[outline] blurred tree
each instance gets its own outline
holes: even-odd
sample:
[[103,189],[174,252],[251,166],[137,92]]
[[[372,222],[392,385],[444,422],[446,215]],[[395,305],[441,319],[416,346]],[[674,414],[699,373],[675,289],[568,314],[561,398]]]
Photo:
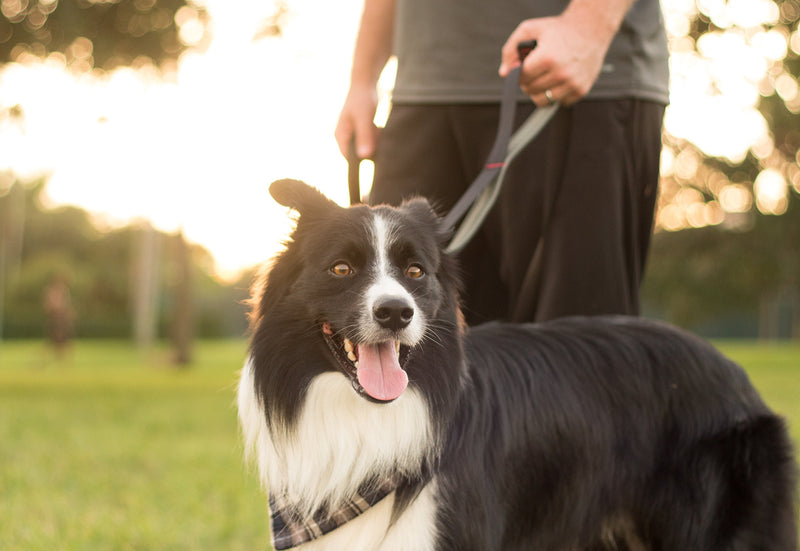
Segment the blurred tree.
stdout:
[[[749,0],[745,2],[700,0],[690,3],[675,3],[681,10],[668,11],[667,22],[674,67],[688,68],[684,74],[673,70],[673,79],[688,78],[701,71],[707,80],[693,91],[711,98],[750,98],[767,131],[739,157],[717,156],[712,143],[699,144],[665,132],[657,229],[643,292],[645,302],[671,320],[688,326],[745,311],[756,320],[762,337],[777,335],[779,304],[791,304],[793,334],[800,338],[800,195],[800,33],[798,27],[800,4],[799,0]],[[751,141],[756,133],[752,127],[733,130]],[[692,124],[697,128],[708,124],[699,112]],[[726,108],[734,117],[737,103],[731,99]]]
[[0,341],[4,334],[5,308],[7,289],[11,283],[18,280],[21,262],[22,247],[24,235],[25,195],[24,191],[13,185],[13,180],[6,173],[0,182],[0,197],[5,193],[5,197],[0,203]]
[[[675,23],[670,45],[673,58],[679,58],[693,70],[705,69],[708,80],[704,92],[710,96],[755,95],[755,105],[767,126],[767,136],[751,146],[742,159],[731,159],[709,153],[685,139],[666,134],[664,146],[666,163],[662,163],[662,191],[659,203],[658,227],[670,230],[721,224],[729,228],[751,219],[738,214],[750,211],[771,215],[784,214],[791,200],[800,192],[800,91],[797,80],[800,75],[800,0],[753,0],[749,2],[730,2],[698,0],[684,15],[691,17],[686,26]],[[742,55],[750,54],[750,59],[741,59],[738,67],[715,68],[713,58],[726,48]],[[708,124],[705,120],[695,120],[696,127]],[[731,76],[737,68],[744,74]]]
[[133,314],[134,338],[138,348],[142,351],[146,351],[153,345],[157,335],[159,291],[159,250],[162,243],[158,233],[149,222],[145,222],[140,225],[140,229],[135,246],[134,258],[132,267],[131,288]]
[[[198,336],[240,335],[245,329],[244,307],[240,304],[247,294],[247,285],[223,286],[210,275],[211,256],[204,249],[188,245],[183,274],[186,279],[199,283],[191,296],[187,289],[179,301],[169,295],[172,265],[161,260],[161,244],[171,242],[161,234],[137,227],[126,227],[107,232],[97,231],[86,212],[72,208],[44,210],[37,199],[45,182],[40,182],[27,190],[22,184],[8,185],[2,179],[13,175],[0,172],[0,340],[4,334],[4,320],[9,320],[7,333],[12,336],[40,336],[44,326],[41,314],[41,290],[47,280],[57,274],[68,279],[78,314],[78,334],[85,336],[120,336],[130,334],[133,328],[143,344],[149,342],[157,330],[162,337],[170,333],[168,320],[178,316],[195,325]],[[17,61],[35,63],[47,57],[78,73],[99,69],[108,71],[120,66],[168,65],[176,61],[185,48],[202,48],[210,42],[210,23],[204,0],[0,0],[0,64]],[[273,0],[273,14],[264,19],[252,39],[280,36],[289,12],[287,0]],[[24,134],[24,106],[0,107],[0,123],[17,127]],[[183,330],[187,340],[196,332]]]
[[194,320],[192,304],[192,274],[190,249],[184,237],[183,232],[179,231],[174,238],[174,250],[175,275],[173,285],[173,295],[175,299],[175,307],[173,312],[172,329],[172,336],[174,351],[174,363],[179,366],[185,366],[191,363],[192,355],[192,342],[194,330]]
[[187,0],[1,0],[0,5],[0,63],[14,61],[29,53],[43,58],[53,51],[65,55],[67,63],[80,69],[89,70],[95,67],[109,70],[122,65],[132,65],[137,58],[146,58],[159,65],[176,58],[188,46],[197,46],[207,39],[207,14],[200,4]]
[[[5,282],[5,338],[35,338],[44,336],[45,320],[41,294],[54,276],[64,277],[68,283],[76,316],[75,324],[77,337],[130,337],[135,333],[131,314],[134,307],[135,285],[135,266],[144,228],[139,225],[100,231],[86,212],[76,207],[44,208],[39,198],[46,184],[40,182],[29,186],[16,183],[8,189],[0,188],[0,231],[11,218],[5,214],[24,212],[24,241],[19,254],[0,271],[0,281]],[[211,254],[200,246],[192,245],[188,251],[192,280],[196,282],[191,296],[195,335],[204,337],[241,336],[246,329],[246,307],[242,304],[248,294],[248,280],[225,285],[213,277]],[[167,259],[175,257],[171,237],[156,231],[155,240],[165,246],[156,246],[158,283],[157,336],[165,338],[171,335],[171,324],[178,306],[171,290],[174,285],[176,267]],[[9,277],[12,270],[19,275]],[[4,233],[2,243],[8,242]]]
[[[733,231],[715,225],[676,232],[661,232],[655,236],[643,292],[644,303],[658,314],[680,325],[696,329],[721,318],[749,317],[758,328],[759,336],[766,338],[782,336],[800,337],[800,312],[797,301],[800,296],[800,202],[795,201],[783,216],[752,216],[752,223],[745,229]],[[779,330],[776,306],[782,304],[791,308],[791,316],[785,322],[785,330]]]

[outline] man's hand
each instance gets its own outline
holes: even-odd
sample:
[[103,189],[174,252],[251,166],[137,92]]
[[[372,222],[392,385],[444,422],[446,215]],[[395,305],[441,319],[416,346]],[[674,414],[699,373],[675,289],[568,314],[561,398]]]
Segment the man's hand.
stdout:
[[502,49],[502,62],[499,72],[503,78],[515,67],[520,64],[517,51],[517,43],[535,38],[539,45],[525,58],[520,77],[520,86],[538,106],[543,106],[553,102],[569,105],[584,97],[590,90],[600,73],[605,55],[616,32],[630,4],[630,0],[619,0],[606,3],[602,2],[574,0],[560,16],[524,20],[509,37]]
[[339,116],[334,135],[342,155],[348,158],[350,143],[355,138],[356,146],[356,153],[360,159],[373,158],[377,144],[379,130],[373,122],[377,107],[377,92],[375,88],[363,87],[352,87],[349,91]]

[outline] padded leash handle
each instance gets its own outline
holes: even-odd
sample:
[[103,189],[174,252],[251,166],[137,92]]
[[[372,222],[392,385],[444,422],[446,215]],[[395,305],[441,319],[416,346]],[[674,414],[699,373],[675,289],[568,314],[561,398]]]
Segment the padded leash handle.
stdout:
[[536,39],[525,41],[518,43],[517,47],[517,51],[520,62],[524,62],[525,58],[535,49],[538,43]]
[[349,144],[347,157],[348,167],[348,185],[350,205],[356,205],[361,203],[360,186],[360,163],[362,159],[359,156],[356,149],[355,134],[354,134]]

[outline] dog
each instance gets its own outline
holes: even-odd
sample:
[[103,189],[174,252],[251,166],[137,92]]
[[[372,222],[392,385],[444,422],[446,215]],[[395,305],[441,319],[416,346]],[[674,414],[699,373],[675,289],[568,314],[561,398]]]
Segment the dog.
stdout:
[[250,351],[239,381],[237,405],[247,455],[257,463],[260,478],[269,496],[274,549],[395,551],[550,550],[797,551],[795,472],[792,448],[783,421],[765,405],[741,368],[698,338],[663,323],[628,317],[568,318],[540,324],[489,324],[467,329],[459,313],[457,262],[442,249],[448,239],[436,214],[425,199],[409,200],[399,207],[339,207],[314,188],[295,180],[279,180],[269,187],[275,201],[298,212],[297,226],[255,295]]

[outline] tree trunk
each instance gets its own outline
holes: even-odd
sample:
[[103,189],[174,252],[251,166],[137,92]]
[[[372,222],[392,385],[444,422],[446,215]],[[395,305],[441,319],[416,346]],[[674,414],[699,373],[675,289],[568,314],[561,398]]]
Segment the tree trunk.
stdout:
[[192,360],[193,319],[192,296],[191,259],[190,251],[182,232],[180,230],[176,237],[176,275],[174,293],[175,307],[173,332],[174,346],[174,363],[179,366],[188,366]]
[[159,236],[155,229],[147,222],[138,234],[133,282],[133,322],[134,338],[137,348],[142,351],[146,351],[151,348],[157,336],[159,269]]

